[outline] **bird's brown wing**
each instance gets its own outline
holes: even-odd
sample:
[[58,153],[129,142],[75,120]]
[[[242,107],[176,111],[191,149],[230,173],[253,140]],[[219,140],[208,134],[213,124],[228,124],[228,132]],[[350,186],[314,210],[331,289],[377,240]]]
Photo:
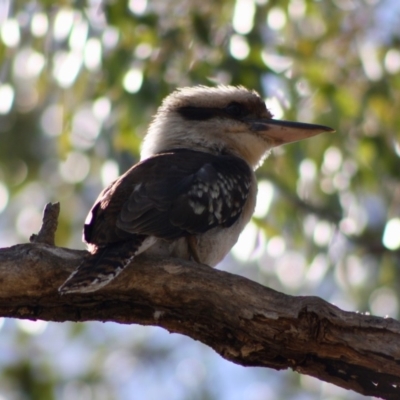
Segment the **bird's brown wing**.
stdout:
[[92,216],[90,223],[85,228],[85,238],[87,242],[101,245],[126,239],[132,234],[149,235],[170,240],[187,235],[203,233],[210,229],[219,225],[227,227],[231,225],[238,219],[248,195],[251,182],[251,170],[245,162],[237,157],[226,155],[219,155],[187,150],[177,150],[153,156],[134,166],[110,186],[103,191],[91,212]]

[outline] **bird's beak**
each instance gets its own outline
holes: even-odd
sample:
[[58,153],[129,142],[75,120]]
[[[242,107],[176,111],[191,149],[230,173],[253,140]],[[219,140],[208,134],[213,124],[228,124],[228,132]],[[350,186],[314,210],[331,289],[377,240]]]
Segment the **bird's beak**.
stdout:
[[270,119],[251,120],[251,127],[253,131],[259,132],[272,141],[274,146],[278,146],[284,144],[302,140],[309,138],[324,132],[335,132],[334,129],[321,125],[287,121]]

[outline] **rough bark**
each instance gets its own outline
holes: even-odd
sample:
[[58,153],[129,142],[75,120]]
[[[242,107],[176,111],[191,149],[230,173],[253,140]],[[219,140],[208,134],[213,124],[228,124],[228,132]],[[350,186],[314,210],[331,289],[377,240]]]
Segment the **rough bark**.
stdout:
[[[57,289],[80,262],[86,252],[54,247],[49,233],[34,236],[32,243],[0,249],[0,316],[51,321],[113,321],[126,324],[154,325],[189,336],[210,346],[223,357],[240,365],[268,367],[279,370],[288,368],[363,394],[389,399],[400,399],[400,325],[398,321],[343,311],[317,297],[293,297],[278,292],[239,276],[182,260],[139,257],[113,282],[100,291],[89,294],[58,295]],[[54,224],[44,219],[44,226],[47,222],[54,235]],[[48,210],[47,220],[57,217],[55,212],[52,218]],[[45,238],[42,244],[40,237]]]

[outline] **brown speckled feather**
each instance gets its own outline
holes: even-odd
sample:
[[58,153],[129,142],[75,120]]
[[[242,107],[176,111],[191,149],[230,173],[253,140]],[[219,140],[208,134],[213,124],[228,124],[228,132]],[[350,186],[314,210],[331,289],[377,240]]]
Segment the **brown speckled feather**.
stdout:
[[91,212],[92,218],[89,224],[85,226],[84,235],[85,241],[96,245],[103,245],[129,239],[131,235],[139,234],[148,235],[170,240],[191,234],[200,234],[218,225],[229,226],[236,221],[246,200],[251,180],[251,171],[247,164],[239,158],[228,155],[219,155],[187,150],[177,150],[154,156],[134,166],[101,193]]

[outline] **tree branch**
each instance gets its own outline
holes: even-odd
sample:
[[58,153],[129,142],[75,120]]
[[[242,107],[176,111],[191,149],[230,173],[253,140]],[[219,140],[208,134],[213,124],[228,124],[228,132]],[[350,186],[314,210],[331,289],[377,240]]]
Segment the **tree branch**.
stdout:
[[48,203],[45,207],[43,213],[43,217],[42,226],[38,234],[32,234],[30,238],[30,243],[43,243],[55,246],[55,235],[58,225],[58,218],[60,210],[60,203],[53,203],[55,204]]
[[60,296],[56,290],[80,262],[86,252],[55,247],[39,242],[18,245],[0,250],[0,316],[53,321],[113,321],[126,324],[154,325],[189,336],[210,346],[224,358],[244,366],[259,366],[277,369],[291,369],[360,393],[390,399],[400,399],[400,325],[398,321],[343,311],[317,297],[295,297],[284,295],[245,278],[197,264],[175,259],[163,259],[140,256],[113,282],[100,291],[88,294],[71,294]]

